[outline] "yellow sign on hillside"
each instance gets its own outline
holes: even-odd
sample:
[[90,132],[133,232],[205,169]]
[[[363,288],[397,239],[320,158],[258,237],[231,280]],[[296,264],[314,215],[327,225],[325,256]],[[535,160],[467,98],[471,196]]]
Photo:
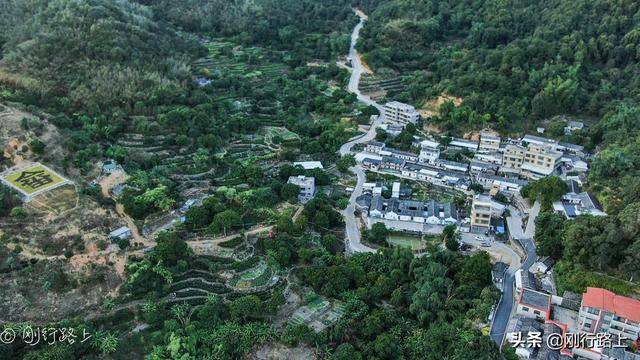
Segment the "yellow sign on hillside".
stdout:
[[35,165],[27,168],[17,170],[9,173],[2,176],[2,180],[17,190],[28,196],[50,189],[67,182],[67,180],[50,169],[40,164]]

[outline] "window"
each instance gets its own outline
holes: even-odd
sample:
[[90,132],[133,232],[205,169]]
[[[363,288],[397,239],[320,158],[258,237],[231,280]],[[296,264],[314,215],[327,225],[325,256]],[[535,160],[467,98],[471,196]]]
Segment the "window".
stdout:
[[541,312],[537,310],[534,310],[534,314],[537,315],[541,315]]
[[530,309],[528,307],[524,306],[522,308],[523,311],[528,312],[529,312]]
[[591,314],[598,315],[600,313],[599,309],[588,307],[587,306],[586,311]]

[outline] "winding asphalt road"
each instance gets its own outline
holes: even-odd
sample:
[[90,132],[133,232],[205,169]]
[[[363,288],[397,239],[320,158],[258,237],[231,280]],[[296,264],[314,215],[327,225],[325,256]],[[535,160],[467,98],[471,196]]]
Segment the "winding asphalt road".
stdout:
[[[500,348],[502,344],[514,304],[515,298],[514,292],[515,274],[518,268],[528,270],[537,259],[536,249],[533,237],[535,230],[535,220],[540,209],[540,204],[536,203],[530,210],[527,227],[523,231],[522,213],[514,207],[510,208],[511,215],[507,219],[507,224],[512,238],[520,243],[526,252],[526,258],[522,262],[516,254],[506,245],[502,248],[497,246],[496,251],[514,255],[511,265],[504,274],[503,287],[503,293],[494,315],[490,333],[492,339]],[[340,147],[339,156],[350,154],[354,145],[368,142],[375,139],[377,129],[384,119],[384,111],[382,106],[367,96],[362,94],[359,89],[359,84],[363,71],[363,67],[356,46],[360,31],[364,25],[366,18],[363,14],[356,12],[360,19],[353,31],[351,38],[351,45],[349,55],[352,65],[352,71],[347,90],[357,95],[358,100],[377,109],[381,115],[373,121],[369,130],[364,134],[354,137]],[[356,198],[362,194],[362,188],[366,178],[363,169],[357,165],[349,169],[357,176],[357,183],[350,197],[348,207],[341,212],[345,221],[347,245],[347,253],[368,252],[376,252],[376,250],[363,244],[361,240],[361,233],[354,212],[356,208]],[[468,242],[474,242],[470,238]]]
[[[350,154],[354,145],[368,142],[375,139],[377,127],[383,122],[384,116],[383,107],[369,97],[361,93],[359,89],[359,83],[363,72],[363,68],[356,46],[359,36],[360,31],[364,25],[366,18],[363,14],[356,12],[360,19],[359,23],[355,27],[352,34],[349,55],[352,65],[352,70],[348,88],[349,92],[356,94],[358,100],[377,109],[381,115],[374,120],[369,129],[365,134],[359,135],[351,139],[346,143],[342,145],[339,151],[340,156]],[[345,210],[341,211],[345,221],[347,246],[346,247],[347,253],[366,252],[376,252],[376,250],[361,243],[361,233],[354,212],[356,208],[356,198],[362,194],[362,186],[366,179],[364,170],[357,165],[348,169],[357,176],[357,183],[350,197],[348,206]]]
[[[506,220],[511,238],[521,244],[526,253],[526,257],[519,268],[527,271],[537,260],[537,256],[535,244],[533,238],[535,231],[535,221],[540,209],[540,205],[537,201],[529,212],[529,219],[525,230],[523,232],[523,226],[522,213],[514,207],[509,207],[510,216]],[[503,342],[506,330],[514,304],[515,296],[515,270],[511,266],[505,273],[503,281],[503,293],[494,315],[490,333],[492,340],[500,347]]]

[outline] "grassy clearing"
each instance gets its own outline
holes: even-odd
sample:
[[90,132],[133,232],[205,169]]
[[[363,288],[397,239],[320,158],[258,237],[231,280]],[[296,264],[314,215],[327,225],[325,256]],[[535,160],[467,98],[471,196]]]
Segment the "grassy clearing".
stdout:
[[27,207],[35,211],[39,212],[56,214],[56,215],[75,208],[78,204],[78,195],[74,186],[72,185],[66,185],[35,196],[33,200],[26,204]]
[[394,233],[387,236],[387,241],[390,245],[415,250],[422,250],[426,247],[426,242],[422,241],[421,237],[398,233]]

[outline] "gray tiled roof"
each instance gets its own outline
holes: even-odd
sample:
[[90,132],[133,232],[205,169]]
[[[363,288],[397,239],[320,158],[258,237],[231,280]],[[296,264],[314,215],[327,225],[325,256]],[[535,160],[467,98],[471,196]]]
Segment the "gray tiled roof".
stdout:
[[455,204],[451,203],[440,203],[433,200],[424,201],[408,200],[401,200],[396,198],[386,199],[379,195],[372,197],[370,211],[377,210],[384,213],[393,212],[399,215],[404,215],[414,217],[424,217],[424,218],[432,216],[440,217],[440,212],[442,212],[445,218],[457,218],[457,210]]
[[521,295],[520,304],[524,305],[528,305],[540,309],[547,309],[550,303],[550,295],[546,294],[536,291],[530,289],[524,288]]

